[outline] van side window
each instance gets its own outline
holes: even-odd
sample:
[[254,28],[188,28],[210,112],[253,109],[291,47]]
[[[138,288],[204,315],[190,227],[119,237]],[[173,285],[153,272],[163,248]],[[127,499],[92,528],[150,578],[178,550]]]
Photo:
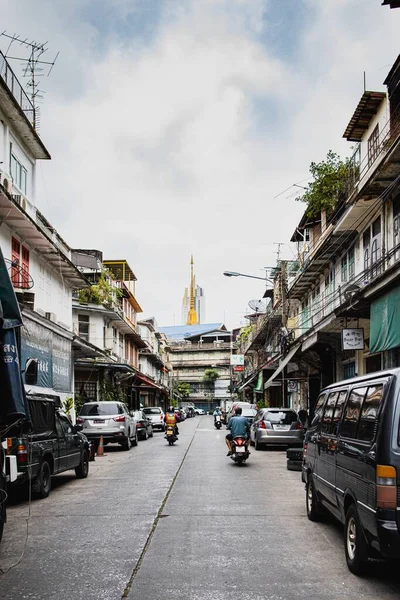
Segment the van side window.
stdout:
[[384,388],[383,384],[379,384],[368,387],[368,389],[362,408],[357,438],[364,441],[372,441],[374,437],[378,414],[383,397]]
[[361,408],[367,389],[366,387],[362,387],[358,388],[354,388],[351,392],[346,406],[344,419],[342,427],[341,434],[343,437],[356,438],[358,423],[361,411]]
[[317,424],[320,420],[323,412],[323,408],[325,401],[326,397],[326,393],[324,393],[320,395],[318,399],[315,407],[314,416],[311,424],[312,426]]
[[342,390],[339,394],[334,412],[332,423],[332,434],[336,436],[339,434],[339,426],[342,419],[344,405],[346,400],[347,394],[347,390]]
[[333,392],[329,394],[329,395],[321,421],[321,433],[331,433],[332,421],[338,395],[338,392]]

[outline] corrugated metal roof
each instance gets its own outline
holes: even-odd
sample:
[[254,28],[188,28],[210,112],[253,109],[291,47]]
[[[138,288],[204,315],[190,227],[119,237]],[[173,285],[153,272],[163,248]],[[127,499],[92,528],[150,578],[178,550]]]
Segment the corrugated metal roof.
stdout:
[[223,323],[207,323],[209,324],[189,325],[175,326],[159,327],[159,331],[166,335],[167,339],[176,340],[183,340],[190,337],[195,335],[208,333],[214,331],[222,331],[226,328]]

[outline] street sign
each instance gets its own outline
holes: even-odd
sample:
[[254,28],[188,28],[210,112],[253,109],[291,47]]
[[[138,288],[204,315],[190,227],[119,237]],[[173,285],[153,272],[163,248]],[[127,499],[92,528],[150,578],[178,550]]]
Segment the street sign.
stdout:
[[244,355],[242,354],[233,354],[232,353],[230,362],[231,366],[240,366],[244,365]]
[[244,372],[244,366],[240,365],[237,365],[233,367],[233,371],[236,372]]
[[342,350],[364,350],[364,329],[360,328],[352,329],[342,329]]

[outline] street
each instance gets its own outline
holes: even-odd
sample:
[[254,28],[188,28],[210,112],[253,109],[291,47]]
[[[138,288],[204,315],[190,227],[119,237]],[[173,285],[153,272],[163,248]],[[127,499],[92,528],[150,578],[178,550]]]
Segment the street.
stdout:
[[[0,550],[0,587],[2,600],[32,599],[49,600],[57,599],[116,600],[126,597],[132,600],[170,598],[177,600],[221,600],[236,596],[242,600],[342,599],[400,599],[400,574],[394,565],[372,563],[369,577],[361,579],[349,573],[345,561],[341,527],[329,519],[323,523],[310,523],[306,517],[303,486],[299,473],[286,470],[286,456],[284,450],[252,451],[249,462],[240,468],[226,457],[225,430],[215,431],[211,416],[191,418],[181,424],[178,443],[172,447],[167,446],[162,433],[155,433],[153,437],[125,453],[118,447],[107,446],[105,456],[91,462],[88,480],[77,480],[73,472],[54,478],[52,491],[48,499],[32,501],[29,525],[27,500],[12,500],[8,510],[8,520]],[[18,565],[7,571],[24,553]]]

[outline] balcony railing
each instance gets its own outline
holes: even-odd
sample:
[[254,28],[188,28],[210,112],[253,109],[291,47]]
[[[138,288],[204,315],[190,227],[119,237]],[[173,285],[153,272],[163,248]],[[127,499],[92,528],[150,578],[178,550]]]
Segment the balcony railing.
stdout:
[[0,51],[0,75],[11,93],[33,128],[35,128],[35,109],[31,101],[24,90],[3,54]]

